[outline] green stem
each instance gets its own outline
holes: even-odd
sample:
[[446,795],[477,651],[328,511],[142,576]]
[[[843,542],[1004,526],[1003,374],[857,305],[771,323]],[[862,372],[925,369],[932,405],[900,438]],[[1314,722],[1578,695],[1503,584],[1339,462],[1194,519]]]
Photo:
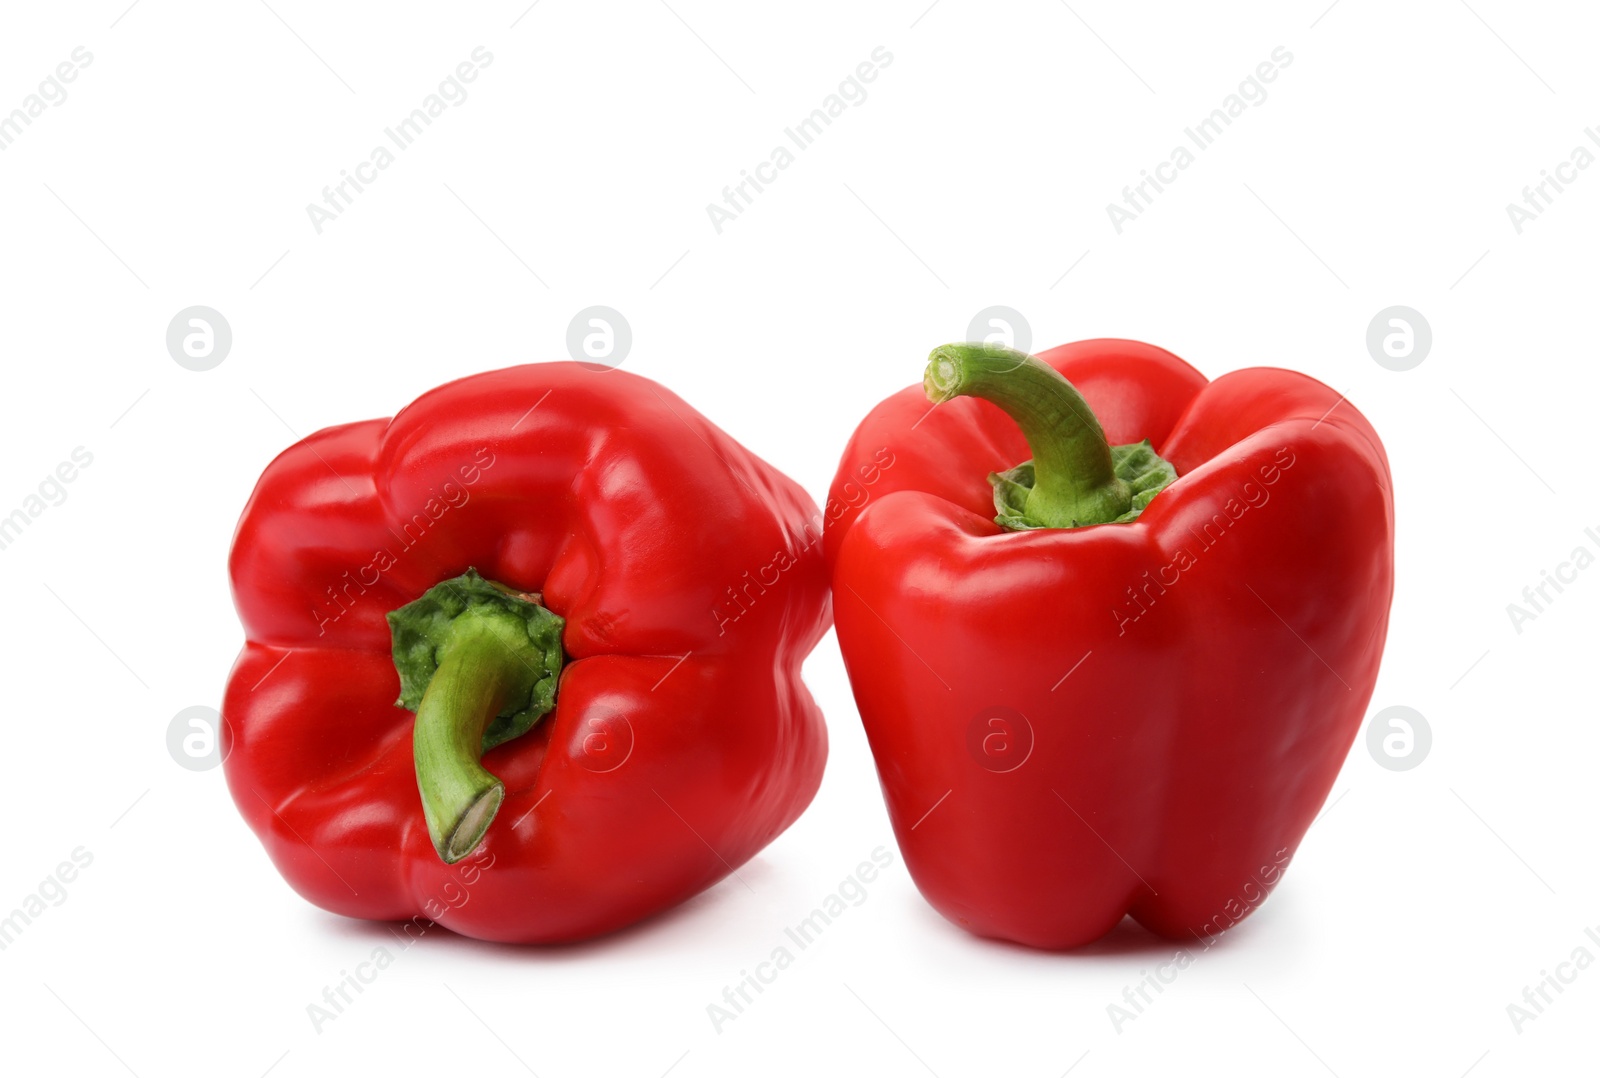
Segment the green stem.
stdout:
[[1036,358],[998,345],[964,343],[941,346],[931,353],[924,379],[925,392],[936,404],[957,396],[975,396],[995,403],[1018,423],[1033,454],[1033,485],[1026,498],[1026,516],[1033,527],[1069,528],[1117,520],[1132,510],[1134,493],[1114,469],[1110,445],[1096,417],[1082,396],[1060,373]]
[[481,843],[505,796],[504,785],[479,762],[485,751],[525,733],[553,707],[563,657],[560,638],[564,620],[541,605],[537,598],[488,581],[469,569],[465,575],[438,584],[418,599],[388,614],[402,690],[397,705],[414,711],[413,752],[419,792],[430,836],[441,859],[451,864],[470,854]]
[[413,737],[416,774],[430,836],[443,861],[454,863],[477,848],[504,798],[504,785],[480,764],[484,735],[492,719],[503,709],[508,700],[531,691],[535,670],[518,653],[515,633],[520,625],[500,626],[501,618],[465,615],[456,622],[449,642],[440,649],[440,662],[416,712]]

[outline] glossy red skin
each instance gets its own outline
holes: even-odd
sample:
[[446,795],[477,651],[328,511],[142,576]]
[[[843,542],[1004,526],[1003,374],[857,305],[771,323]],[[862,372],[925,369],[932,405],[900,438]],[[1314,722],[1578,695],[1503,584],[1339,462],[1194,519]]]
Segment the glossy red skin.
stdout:
[[[1101,937],[1127,914],[1161,935],[1189,941],[1230,928],[1264,900],[1320,808],[1357,732],[1377,675],[1393,588],[1393,503],[1387,458],[1371,425],[1333,390],[1301,374],[1272,368],[1239,371],[1210,382],[1169,352],[1136,342],[1095,339],[1041,354],[1083,393],[1115,445],[1149,438],[1180,475],[1133,523],[1006,533],[996,526],[988,476],[1031,455],[1014,422],[989,402],[959,397],[932,410],[920,386],[892,395],[864,420],[846,449],[830,495],[826,544],[832,567],[837,633],[899,844],[917,887],[944,916],[975,933],[1057,950]],[[1031,753],[1009,772],[987,769],[967,744],[973,718],[994,705],[1020,711],[1034,735]],[[1147,569],[1156,581],[1142,617],[1119,625],[1129,587],[1145,588]],[[1190,529],[1221,511],[1229,522],[1206,548]],[[1293,460],[1269,486],[1261,473],[1283,449]],[[1190,565],[1161,572],[1182,548]]]
[[[800,676],[800,663],[831,623],[818,511],[805,492],[662,387],[635,375],[565,363],[515,367],[467,378],[429,392],[395,417],[325,429],[284,452],[265,471],[238,524],[229,569],[247,639],[224,698],[226,773],[235,802],[286,880],[311,903],[351,917],[385,920],[427,917],[458,933],[486,940],[544,943],[580,939],[615,930],[680,902],[730,874],[796,820],[817,791],[826,757],[826,727]],[[557,707],[529,733],[486,754],[483,764],[506,783],[507,797],[477,853],[455,866],[445,865],[429,842],[410,747],[413,714],[394,706],[399,690],[385,613],[472,566],[489,578],[535,593],[566,620]],[[727,588],[746,588],[745,572],[770,580],[735,620]],[[348,588],[347,613],[331,619],[327,587]],[[480,447],[493,456],[469,486],[459,468],[481,462]],[[379,549],[396,556],[387,572],[366,569]],[[781,551],[793,561],[782,572],[762,572]],[[414,512],[424,513],[426,527],[401,534]]]

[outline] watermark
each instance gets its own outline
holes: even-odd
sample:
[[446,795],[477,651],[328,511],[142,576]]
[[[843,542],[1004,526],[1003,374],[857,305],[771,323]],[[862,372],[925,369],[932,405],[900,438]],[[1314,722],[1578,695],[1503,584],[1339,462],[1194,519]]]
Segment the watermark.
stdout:
[[626,318],[614,308],[599,305],[586,308],[574,315],[567,328],[566,341],[568,352],[572,359],[591,371],[607,371],[620,366],[631,349],[632,338],[631,327]]
[[1407,306],[1392,306],[1378,312],[1369,323],[1366,334],[1366,342],[1369,353],[1377,364],[1389,370],[1399,372],[1411,370],[1420,365],[1431,351],[1432,333],[1430,323],[1419,311]]
[[870,860],[861,861],[850,874],[803,919],[783,930],[784,941],[773,948],[767,958],[755,964],[755,970],[740,969],[740,979],[724,988],[720,1000],[707,1003],[706,1012],[716,1033],[722,1033],[726,1025],[743,1015],[762,993],[776,982],[780,973],[794,964],[798,954],[812,946],[830,925],[838,921],[849,909],[861,906],[868,899],[868,887],[894,859],[887,849],[880,845],[871,851]]
[[741,178],[737,183],[723,187],[721,204],[713,202],[705,206],[713,230],[720,235],[726,226],[753,206],[755,199],[797,160],[797,154],[810,148],[824,131],[851,108],[864,104],[868,96],[866,85],[875,82],[881,72],[892,64],[894,57],[884,45],[873,49],[868,60],[863,61],[808,115],[783,131],[784,141],[775,146],[765,160],[741,172]]
[[26,529],[48,509],[62,505],[68,498],[67,486],[77,479],[81,471],[93,463],[94,455],[83,446],[77,446],[71,452],[68,459],[62,461],[37,484],[36,491],[25,496],[18,507],[0,518],[0,550],[7,550],[16,543]]
[[1282,878],[1291,859],[1291,852],[1286,846],[1274,852],[1270,864],[1259,867],[1256,873],[1242,885],[1239,893],[1224,904],[1222,911],[1205,925],[1208,935],[1215,936],[1235,926],[1264,901],[1270,891]]
[[1195,553],[1182,546],[1168,562],[1142,574],[1142,585],[1126,587],[1127,601],[1120,607],[1110,610],[1121,636],[1126,634],[1129,625],[1136,623],[1153,608],[1169,589],[1177,586],[1185,573],[1199,563],[1198,556],[1215,546],[1250,510],[1264,507],[1272,497],[1270,490],[1297,461],[1293,451],[1285,446],[1276,451],[1273,463],[1260,465],[1255,472],[1260,482],[1246,481],[1235,496],[1229,497],[1212,519],[1189,529],[1196,542]]
[[875,451],[870,461],[857,466],[851,477],[840,486],[838,497],[830,496],[824,510],[825,520],[818,523],[836,522],[850,509],[860,510],[871,500],[872,492],[868,489],[882,478],[883,473],[892,468],[896,461],[894,453],[886,446]]
[[1165,990],[1174,983],[1181,972],[1195,963],[1199,957],[1215,946],[1225,932],[1232,928],[1265,899],[1269,891],[1281,879],[1290,859],[1289,849],[1281,848],[1273,856],[1272,863],[1262,866],[1241,888],[1239,894],[1225,903],[1224,912],[1207,923],[1208,935],[1197,934],[1197,949],[1189,947],[1177,949],[1171,959],[1156,966],[1154,970],[1139,969],[1139,979],[1125,986],[1119,1001],[1107,1004],[1106,1011],[1115,1032],[1120,1036],[1128,1024],[1143,1016]]
[[[1569,153],[1569,159],[1556,164],[1552,169],[1541,169],[1541,181],[1536,184],[1524,186],[1522,190],[1522,205],[1512,202],[1505,206],[1510,223],[1517,235],[1522,234],[1526,226],[1536,220],[1555,203],[1556,197],[1565,192],[1567,186],[1575,183],[1582,172],[1588,169],[1596,160],[1595,151],[1580,143]],[[1596,147],[1600,147],[1600,125],[1584,129],[1583,133]]]
[[62,906],[69,896],[68,888],[77,878],[80,872],[93,863],[94,855],[84,847],[79,845],[70,853],[70,860],[61,861],[31,894],[26,895],[12,911],[0,921],[0,952],[16,941],[30,924],[42,916],[48,909]]
[[1383,768],[1397,772],[1408,771],[1420,765],[1430,752],[1432,743],[1431,728],[1424,716],[1413,708],[1398,705],[1382,709],[1373,716],[1367,727],[1366,742],[1370,755]]
[[400,532],[389,531],[397,539],[398,552],[387,547],[378,549],[367,563],[353,571],[346,570],[339,583],[326,586],[323,608],[312,607],[311,615],[319,624],[319,635],[325,635],[329,628],[355,607],[368,588],[377,585],[383,575],[399,563],[399,559],[421,543],[429,531],[450,511],[465,506],[471,498],[469,488],[482,478],[482,473],[494,465],[496,457],[488,447],[480,447],[474,454],[473,463],[458,466],[453,476],[429,491],[430,496],[419,510],[400,526]]
[[[1554,972],[1541,969],[1541,980],[1524,988],[1520,1002],[1508,1003],[1506,1011],[1516,1033],[1521,1036],[1526,1025],[1544,1014],[1547,1008],[1575,982],[1580,974],[1595,963],[1595,956],[1587,945],[1581,943],[1571,951],[1567,960],[1557,964]],[[1600,949],[1600,926],[1584,928],[1587,941]]]
[[169,323],[166,335],[167,348],[173,360],[185,369],[199,372],[208,371],[220,365],[230,352],[232,343],[231,327],[226,318],[214,309],[206,306],[193,306],[178,312]]
[[726,599],[714,604],[711,612],[718,628],[718,636],[726,635],[729,626],[735,624],[750,612],[769,589],[776,587],[784,574],[801,562],[805,553],[813,548],[822,538],[822,528],[813,528],[810,521],[801,529],[805,540],[795,552],[783,550],[775,552],[772,559],[754,570],[745,570],[737,586],[730,585],[725,590]]
[[219,735],[224,720],[216,709],[205,705],[195,705],[179,711],[170,722],[166,734],[166,741],[169,754],[178,765],[188,770],[199,772],[213,769],[225,761]]
[[322,188],[323,204],[307,203],[306,211],[312,227],[319,236],[327,224],[336,220],[354,204],[356,198],[397,160],[397,154],[410,149],[430,126],[450,108],[459,107],[468,100],[467,84],[475,82],[481,72],[493,64],[494,56],[481,44],[473,50],[469,59],[461,62],[405,117],[382,132],[386,140],[373,147],[366,160],[340,172],[340,181]]
[[59,107],[69,98],[66,85],[76,81],[80,72],[92,64],[94,56],[82,45],[73,49],[68,60],[62,62],[38,84],[36,91],[27,95],[19,106],[7,114],[0,115],[0,151],[8,149],[35,120],[44,115],[48,108]]
[[1000,345],[1026,354],[1030,352],[1032,342],[1030,326],[1027,319],[1017,310],[1003,305],[987,307],[978,312],[969,323],[966,341]]
[[603,774],[617,770],[628,761],[635,746],[635,735],[631,723],[623,713],[603,708],[590,710],[583,718],[573,737],[574,756],[579,764],[591,772]]
[[1008,773],[1021,767],[1031,755],[1035,740],[1031,723],[1020,711],[1000,704],[985,709],[976,714],[968,724],[966,739],[968,753],[979,765],[994,773]]
[[876,451],[870,461],[858,466],[853,476],[840,487],[840,497],[830,497],[822,513],[815,515],[802,526],[797,552],[777,551],[769,561],[753,570],[745,570],[738,585],[730,585],[725,590],[726,598],[715,603],[710,611],[722,637],[729,627],[750,612],[767,590],[777,585],[785,572],[799,564],[803,555],[823,540],[826,523],[838,520],[850,509],[860,509],[871,499],[870,489],[895,462],[895,456],[886,446]]
[[1517,635],[1521,635],[1527,623],[1537,620],[1569,586],[1577,582],[1578,575],[1596,562],[1595,550],[1600,550],[1600,535],[1593,526],[1584,530],[1584,536],[1594,547],[1581,543],[1572,550],[1567,559],[1557,564],[1554,570],[1541,569],[1541,580],[1536,584],[1525,586],[1522,592],[1522,603],[1514,602],[1507,604],[1506,612]]
[[1275,82],[1281,72],[1292,64],[1294,56],[1281,44],[1241,82],[1235,91],[1225,96],[1220,105],[1195,124],[1184,129],[1185,141],[1174,146],[1167,160],[1141,172],[1141,180],[1124,187],[1122,204],[1108,203],[1106,209],[1111,226],[1118,235],[1154,204],[1156,198],[1197,160],[1197,154],[1212,147],[1228,127],[1251,107],[1260,107],[1268,98],[1267,84]]
[[[382,972],[394,963],[398,955],[384,944],[373,948],[366,960],[356,964],[355,970],[341,969],[339,979],[324,987],[320,1000],[308,1003],[305,1009],[316,1033],[320,1035],[328,1024],[343,1016],[365,990],[376,982]],[[456,878],[447,880],[438,896],[430,897],[423,902],[424,915],[415,916],[395,932],[396,950],[402,955],[435,926],[434,922],[451,911],[465,906],[471,897],[470,889],[494,863],[494,855],[481,852],[455,865]]]
[[[1127,1024],[1137,1020],[1165,989],[1176,981],[1178,975],[1197,960],[1197,954],[1188,948],[1176,950],[1171,959],[1156,966],[1154,971],[1139,969],[1139,980],[1125,986],[1121,996],[1122,1002],[1107,1003],[1106,1011],[1116,1033],[1122,1034]],[[1208,937],[1201,941],[1201,954],[1214,944],[1215,937]]]

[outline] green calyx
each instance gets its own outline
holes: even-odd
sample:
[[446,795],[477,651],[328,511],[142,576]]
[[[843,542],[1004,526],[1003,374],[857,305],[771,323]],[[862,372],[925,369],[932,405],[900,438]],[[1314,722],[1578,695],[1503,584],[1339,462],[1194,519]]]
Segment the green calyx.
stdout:
[[442,860],[452,864],[477,848],[504,798],[504,785],[479,763],[483,752],[525,733],[554,708],[563,655],[560,639],[565,620],[541,605],[538,598],[487,580],[471,568],[463,575],[437,584],[414,601],[389,613],[393,660],[402,685],[397,705],[414,712],[413,745],[418,785],[431,838]]
[[1124,523],[1136,519],[1152,499],[1178,476],[1172,465],[1156,454],[1149,441],[1112,447],[1087,402],[1059,372],[1036,358],[1008,348],[986,344],[950,344],[933,350],[924,377],[925,392],[935,404],[962,395],[990,400],[1017,421],[1033,453],[1033,459],[991,476],[997,524],[1006,529],[1072,528],[1103,523]]
[[1172,465],[1156,454],[1147,438],[1138,443],[1110,447],[1113,472],[1127,487],[1131,495],[1129,510],[1106,521],[1084,521],[1067,525],[1053,525],[1036,521],[1028,515],[1028,499],[1036,483],[1035,464],[1031,459],[1003,472],[989,474],[989,480],[994,489],[994,502],[997,512],[996,523],[1009,530],[1025,530],[1049,527],[1073,527],[1100,522],[1123,523],[1136,519],[1155,496],[1177,477]]

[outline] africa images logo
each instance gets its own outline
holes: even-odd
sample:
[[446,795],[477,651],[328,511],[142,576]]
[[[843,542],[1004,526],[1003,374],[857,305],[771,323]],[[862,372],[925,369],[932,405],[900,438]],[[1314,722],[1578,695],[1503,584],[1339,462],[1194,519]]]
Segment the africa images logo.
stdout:
[[[1244,483],[1236,497],[1229,497],[1211,519],[1189,529],[1198,542],[1197,553],[1201,554],[1215,546],[1251,509],[1264,507],[1272,496],[1267,487],[1277,483],[1297,461],[1293,451],[1286,446],[1277,450],[1272,463],[1260,465],[1255,472],[1261,483],[1250,481]],[[1168,590],[1180,582],[1183,574],[1198,564],[1198,555],[1181,546],[1168,562],[1142,574],[1143,584],[1137,589],[1131,585],[1126,588],[1127,602],[1110,611],[1119,628],[1118,636],[1125,635],[1130,625],[1140,620]]]

